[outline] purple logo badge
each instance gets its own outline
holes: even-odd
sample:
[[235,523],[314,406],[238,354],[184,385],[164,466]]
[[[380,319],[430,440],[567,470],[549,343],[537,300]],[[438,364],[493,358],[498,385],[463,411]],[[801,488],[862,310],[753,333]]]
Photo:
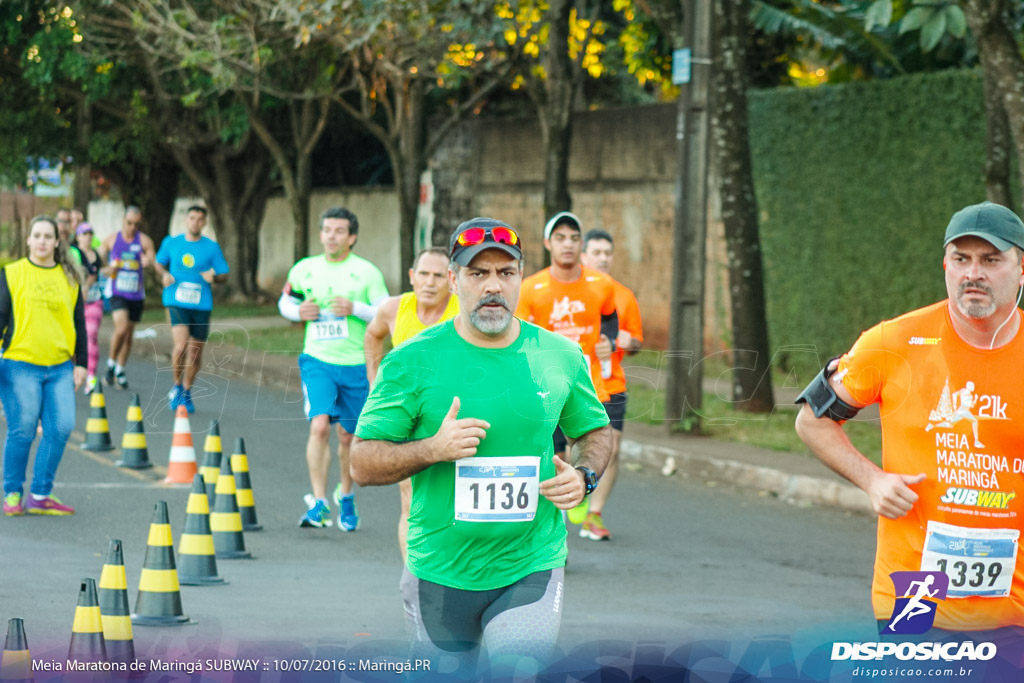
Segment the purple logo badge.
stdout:
[[948,575],[938,571],[899,571],[889,574],[895,589],[896,598],[892,616],[881,634],[923,634],[933,626],[938,601],[946,598],[949,581]]

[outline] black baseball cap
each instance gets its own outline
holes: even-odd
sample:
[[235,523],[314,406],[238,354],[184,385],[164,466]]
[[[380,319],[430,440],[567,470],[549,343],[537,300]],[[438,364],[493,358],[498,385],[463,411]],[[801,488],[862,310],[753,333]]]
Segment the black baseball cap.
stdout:
[[[476,255],[488,249],[498,249],[517,259],[522,259],[521,245],[517,231],[505,223],[492,218],[478,217],[466,221],[459,225],[453,232],[450,238],[449,255],[452,260],[461,266],[467,266]],[[465,233],[475,229],[483,230],[483,234],[480,241],[467,245],[460,244],[459,237]],[[494,229],[502,229],[508,231],[507,239],[501,239],[501,230],[498,230],[500,239],[495,239]]]
[[957,238],[968,236],[974,236],[984,239],[1001,251],[1007,251],[1012,245],[1024,249],[1024,222],[1011,210],[1001,205],[986,201],[982,203],[965,207],[953,215],[947,227],[945,234],[944,247]]

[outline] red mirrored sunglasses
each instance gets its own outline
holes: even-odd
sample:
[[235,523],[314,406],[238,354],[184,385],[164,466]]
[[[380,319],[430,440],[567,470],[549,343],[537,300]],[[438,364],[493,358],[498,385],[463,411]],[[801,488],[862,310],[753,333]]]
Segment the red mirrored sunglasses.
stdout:
[[483,243],[486,239],[489,234],[493,241],[513,246],[517,245],[519,241],[518,234],[510,228],[506,227],[499,227],[487,228],[479,227],[477,228],[470,228],[459,234],[456,240],[457,245],[461,247],[467,247],[477,245]]

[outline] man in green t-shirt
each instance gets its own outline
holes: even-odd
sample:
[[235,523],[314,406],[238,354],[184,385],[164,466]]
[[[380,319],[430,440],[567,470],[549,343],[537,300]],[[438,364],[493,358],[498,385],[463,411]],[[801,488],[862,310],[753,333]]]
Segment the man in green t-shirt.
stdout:
[[330,508],[327,498],[327,482],[330,465],[329,445],[331,423],[336,424],[339,441],[340,480],[333,497],[339,508],[338,525],[342,531],[356,531],[359,520],[355,505],[349,466],[349,450],[357,419],[368,392],[363,342],[367,324],[373,320],[378,304],[389,296],[382,273],[375,265],[351,252],[358,238],[358,219],[352,212],[342,208],[330,208],[320,216],[320,239],[325,254],[303,259],[291,267],[278,309],[289,320],[306,322],[304,348],[298,360],[302,381],[306,416],[311,422],[306,454],[312,493],[306,496],[307,512],[300,518],[299,527],[331,526]]
[[[408,623],[418,655],[455,660],[462,675],[473,675],[481,644],[485,644],[494,667],[526,658],[541,660],[551,652],[560,624],[567,535],[560,510],[570,510],[594,489],[611,453],[609,419],[595,392],[586,360],[578,344],[514,317],[522,278],[522,252],[517,232],[494,219],[476,218],[459,225],[450,240],[449,285],[460,298],[460,314],[452,320],[429,328],[387,354],[359,420],[352,448],[352,476],[360,485],[386,485],[412,477],[407,562],[401,585]],[[577,441],[575,468],[554,455],[551,435],[557,425]]]

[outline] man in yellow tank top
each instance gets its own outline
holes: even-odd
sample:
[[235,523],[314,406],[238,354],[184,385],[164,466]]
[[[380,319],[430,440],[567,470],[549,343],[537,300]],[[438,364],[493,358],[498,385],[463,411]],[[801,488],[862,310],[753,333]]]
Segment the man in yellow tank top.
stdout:
[[[367,328],[364,343],[368,381],[372,385],[376,377],[380,363],[384,355],[384,340],[390,334],[393,348],[427,328],[455,317],[459,311],[458,298],[450,293],[448,285],[448,256],[446,250],[438,247],[420,251],[409,271],[409,277],[413,290],[399,296],[391,297],[382,302],[374,319]],[[404,480],[399,483],[401,498],[401,513],[398,529],[399,544],[404,563],[406,555],[406,540],[411,494],[411,484],[409,480]]]

